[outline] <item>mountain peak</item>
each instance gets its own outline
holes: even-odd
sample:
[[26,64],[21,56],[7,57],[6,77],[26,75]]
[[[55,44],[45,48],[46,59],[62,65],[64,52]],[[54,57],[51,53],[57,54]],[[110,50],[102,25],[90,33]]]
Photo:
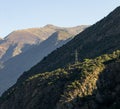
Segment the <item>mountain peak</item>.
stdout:
[[57,26],[50,24],[48,24],[43,27],[52,28],[56,28]]

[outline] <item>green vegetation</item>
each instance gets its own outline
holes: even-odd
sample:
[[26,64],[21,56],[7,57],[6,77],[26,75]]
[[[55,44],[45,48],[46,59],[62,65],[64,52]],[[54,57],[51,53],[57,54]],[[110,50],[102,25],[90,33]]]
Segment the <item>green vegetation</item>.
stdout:
[[[14,101],[18,103],[20,102],[20,105],[16,105],[14,109],[16,108],[19,109],[23,108],[28,109],[41,109],[39,108],[46,109],[56,108],[65,109],[72,109],[72,107],[77,107],[80,103],[82,104],[78,107],[86,107],[91,101],[91,99],[94,103],[92,104],[100,106],[95,102],[97,98],[95,97],[100,90],[106,91],[108,92],[106,85],[105,87],[97,85],[97,83],[99,80],[100,76],[105,70],[109,64],[114,63],[119,63],[120,61],[118,61],[120,57],[120,50],[118,50],[110,54],[105,54],[94,59],[86,59],[82,62],[76,63],[78,64],[68,65],[68,66],[64,68],[60,68],[54,71],[50,72],[43,73],[39,73],[35,75],[30,77],[21,84],[17,84],[10,89],[4,94],[0,100],[0,106],[3,104],[13,100],[13,96],[17,96],[16,101]],[[105,103],[102,108],[107,108]],[[116,64],[112,64],[110,68],[111,68]],[[115,106],[111,102],[111,106]],[[116,69],[118,65],[114,68],[115,69]],[[107,90],[104,90],[102,89],[106,89]],[[23,102],[21,102],[22,99]],[[113,109],[115,108],[110,108]]]

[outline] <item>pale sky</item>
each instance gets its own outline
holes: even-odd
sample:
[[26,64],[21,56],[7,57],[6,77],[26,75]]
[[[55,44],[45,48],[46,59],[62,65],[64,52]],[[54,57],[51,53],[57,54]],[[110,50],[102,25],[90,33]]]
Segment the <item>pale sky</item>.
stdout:
[[0,37],[4,37],[14,30],[36,27],[41,27],[47,24],[52,24],[57,26],[61,26],[70,27],[80,25],[91,25],[95,23],[107,15],[112,11],[118,6],[120,5],[120,0],[0,0]]

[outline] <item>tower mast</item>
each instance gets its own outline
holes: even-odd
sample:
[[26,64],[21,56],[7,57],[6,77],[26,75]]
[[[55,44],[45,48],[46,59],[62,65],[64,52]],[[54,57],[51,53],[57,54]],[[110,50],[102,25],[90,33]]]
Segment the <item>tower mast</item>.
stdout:
[[78,52],[76,48],[75,53],[75,64],[79,63],[78,62]]

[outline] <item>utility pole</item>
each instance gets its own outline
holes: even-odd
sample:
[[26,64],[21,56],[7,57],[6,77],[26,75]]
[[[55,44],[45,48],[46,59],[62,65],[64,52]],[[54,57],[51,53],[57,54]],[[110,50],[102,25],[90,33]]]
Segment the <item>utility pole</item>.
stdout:
[[75,64],[79,63],[78,62],[78,52],[76,48],[75,53]]
[[74,53],[71,54],[74,55],[74,64],[78,64],[79,61],[78,56],[79,52],[78,54],[77,48],[74,52]]

